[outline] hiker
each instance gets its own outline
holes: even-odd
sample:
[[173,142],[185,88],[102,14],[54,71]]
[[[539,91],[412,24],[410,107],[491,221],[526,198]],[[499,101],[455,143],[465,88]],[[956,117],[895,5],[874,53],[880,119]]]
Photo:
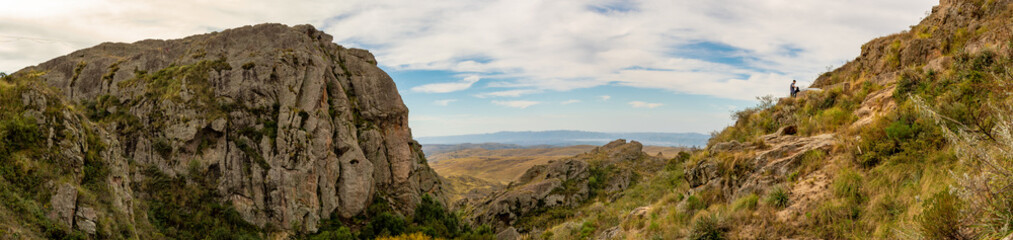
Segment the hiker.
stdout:
[[791,85],[790,88],[790,96],[792,97],[796,97],[797,93],[800,91],[798,87],[796,85],[796,80],[793,80]]

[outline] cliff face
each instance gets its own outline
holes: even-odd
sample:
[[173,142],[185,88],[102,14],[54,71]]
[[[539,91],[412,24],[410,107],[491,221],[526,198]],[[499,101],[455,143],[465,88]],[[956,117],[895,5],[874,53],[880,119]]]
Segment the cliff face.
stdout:
[[[197,172],[211,180],[214,192],[237,210],[242,219],[259,227],[300,231],[315,231],[320,220],[334,216],[348,219],[362,213],[376,197],[384,198],[398,211],[408,215],[425,193],[443,199],[443,191],[435,172],[430,169],[408,126],[408,112],[391,78],[376,66],[376,60],[369,52],[359,49],[347,49],[332,43],[332,37],[307,25],[291,27],[278,24],[260,24],[174,40],[146,40],[134,43],[104,43],[19,71],[21,75],[34,74],[48,86],[58,89],[54,94],[22,97],[40,103],[34,114],[48,133],[48,139],[61,149],[57,158],[66,159],[75,168],[70,179],[51,182],[53,217],[68,225],[81,226],[86,221],[74,221],[72,217],[96,213],[81,213],[82,209],[96,208],[74,200],[89,171],[85,168],[89,144],[79,138],[61,138],[68,133],[84,134],[70,123],[95,127],[98,139],[91,145],[102,145],[99,158],[110,170],[99,183],[109,185],[112,208],[132,222],[145,217],[143,200],[152,196],[138,189],[155,174],[173,177]],[[43,114],[47,102],[63,102],[85,113],[86,118],[72,116],[72,111],[64,111],[63,117]]]

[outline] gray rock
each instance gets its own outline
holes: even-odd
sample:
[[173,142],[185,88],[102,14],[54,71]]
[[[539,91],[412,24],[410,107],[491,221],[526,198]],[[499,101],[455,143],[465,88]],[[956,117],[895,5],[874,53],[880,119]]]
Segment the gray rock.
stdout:
[[96,234],[96,224],[97,216],[93,208],[87,207],[79,207],[75,215],[75,224],[78,229],[90,234]]
[[76,187],[68,183],[62,183],[58,188],[55,194],[51,197],[50,202],[52,208],[48,216],[50,218],[69,227],[73,226],[74,215],[78,193]]
[[[73,135],[52,143],[59,147],[61,159],[73,166],[79,182],[86,150],[84,125],[95,128],[105,146],[102,157],[111,168],[109,178],[102,181],[113,185],[113,205],[126,213],[125,220],[134,218],[134,196],[147,196],[132,188],[131,182],[144,180],[143,169],[152,166],[172,177],[189,174],[191,161],[217,181],[216,191],[247,221],[261,227],[277,226],[285,230],[316,231],[318,222],[335,214],[346,219],[361,214],[379,193],[404,215],[410,215],[425,193],[446,201],[437,175],[426,163],[418,143],[412,140],[408,120],[408,112],[392,79],[377,66],[376,59],[366,50],[345,48],[332,42],[332,37],[307,25],[260,24],[173,40],[146,40],[133,43],[105,43],[51,60],[19,72],[42,71],[45,84],[58,89],[68,104],[81,104],[108,96],[120,100],[101,109],[136,116],[136,122],[91,123],[73,113],[65,114],[63,135]],[[68,225],[73,224],[76,191],[71,184],[60,187],[52,200],[52,217]],[[53,96],[29,92],[21,98],[28,106],[38,106],[25,113],[43,122],[42,111]],[[174,83],[168,86],[151,84],[156,75]],[[84,216],[77,226],[87,228],[95,220]]]
[[600,240],[621,239],[622,233],[623,235],[623,230],[619,226],[615,226],[615,227],[610,228],[603,231],[600,234],[596,239]]
[[520,235],[516,229],[512,227],[509,227],[504,230],[499,232],[496,236],[496,240],[515,240],[520,239]]

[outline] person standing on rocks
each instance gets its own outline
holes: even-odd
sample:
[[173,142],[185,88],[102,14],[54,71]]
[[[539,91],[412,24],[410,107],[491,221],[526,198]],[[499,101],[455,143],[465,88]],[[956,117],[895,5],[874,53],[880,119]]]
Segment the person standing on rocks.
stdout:
[[796,80],[793,80],[791,85],[790,86],[790,96],[792,97],[796,97],[796,96],[799,91],[799,89],[796,85]]

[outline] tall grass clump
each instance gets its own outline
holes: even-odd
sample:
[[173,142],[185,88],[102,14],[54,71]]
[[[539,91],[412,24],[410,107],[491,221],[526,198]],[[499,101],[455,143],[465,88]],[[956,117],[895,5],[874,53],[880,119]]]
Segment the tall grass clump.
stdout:
[[769,191],[766,196],[765,201],[767,204],[776,208],[783,208],[787,207],[790,203],[790,193],[785,187],[781,186],[776,186]]
[[730,231],[730,227],[724,217],[717,213],[708,213],[702,212],[697,216],[692,225],[688,239],[695,240],[719,240],[728,239],[727,233]]

